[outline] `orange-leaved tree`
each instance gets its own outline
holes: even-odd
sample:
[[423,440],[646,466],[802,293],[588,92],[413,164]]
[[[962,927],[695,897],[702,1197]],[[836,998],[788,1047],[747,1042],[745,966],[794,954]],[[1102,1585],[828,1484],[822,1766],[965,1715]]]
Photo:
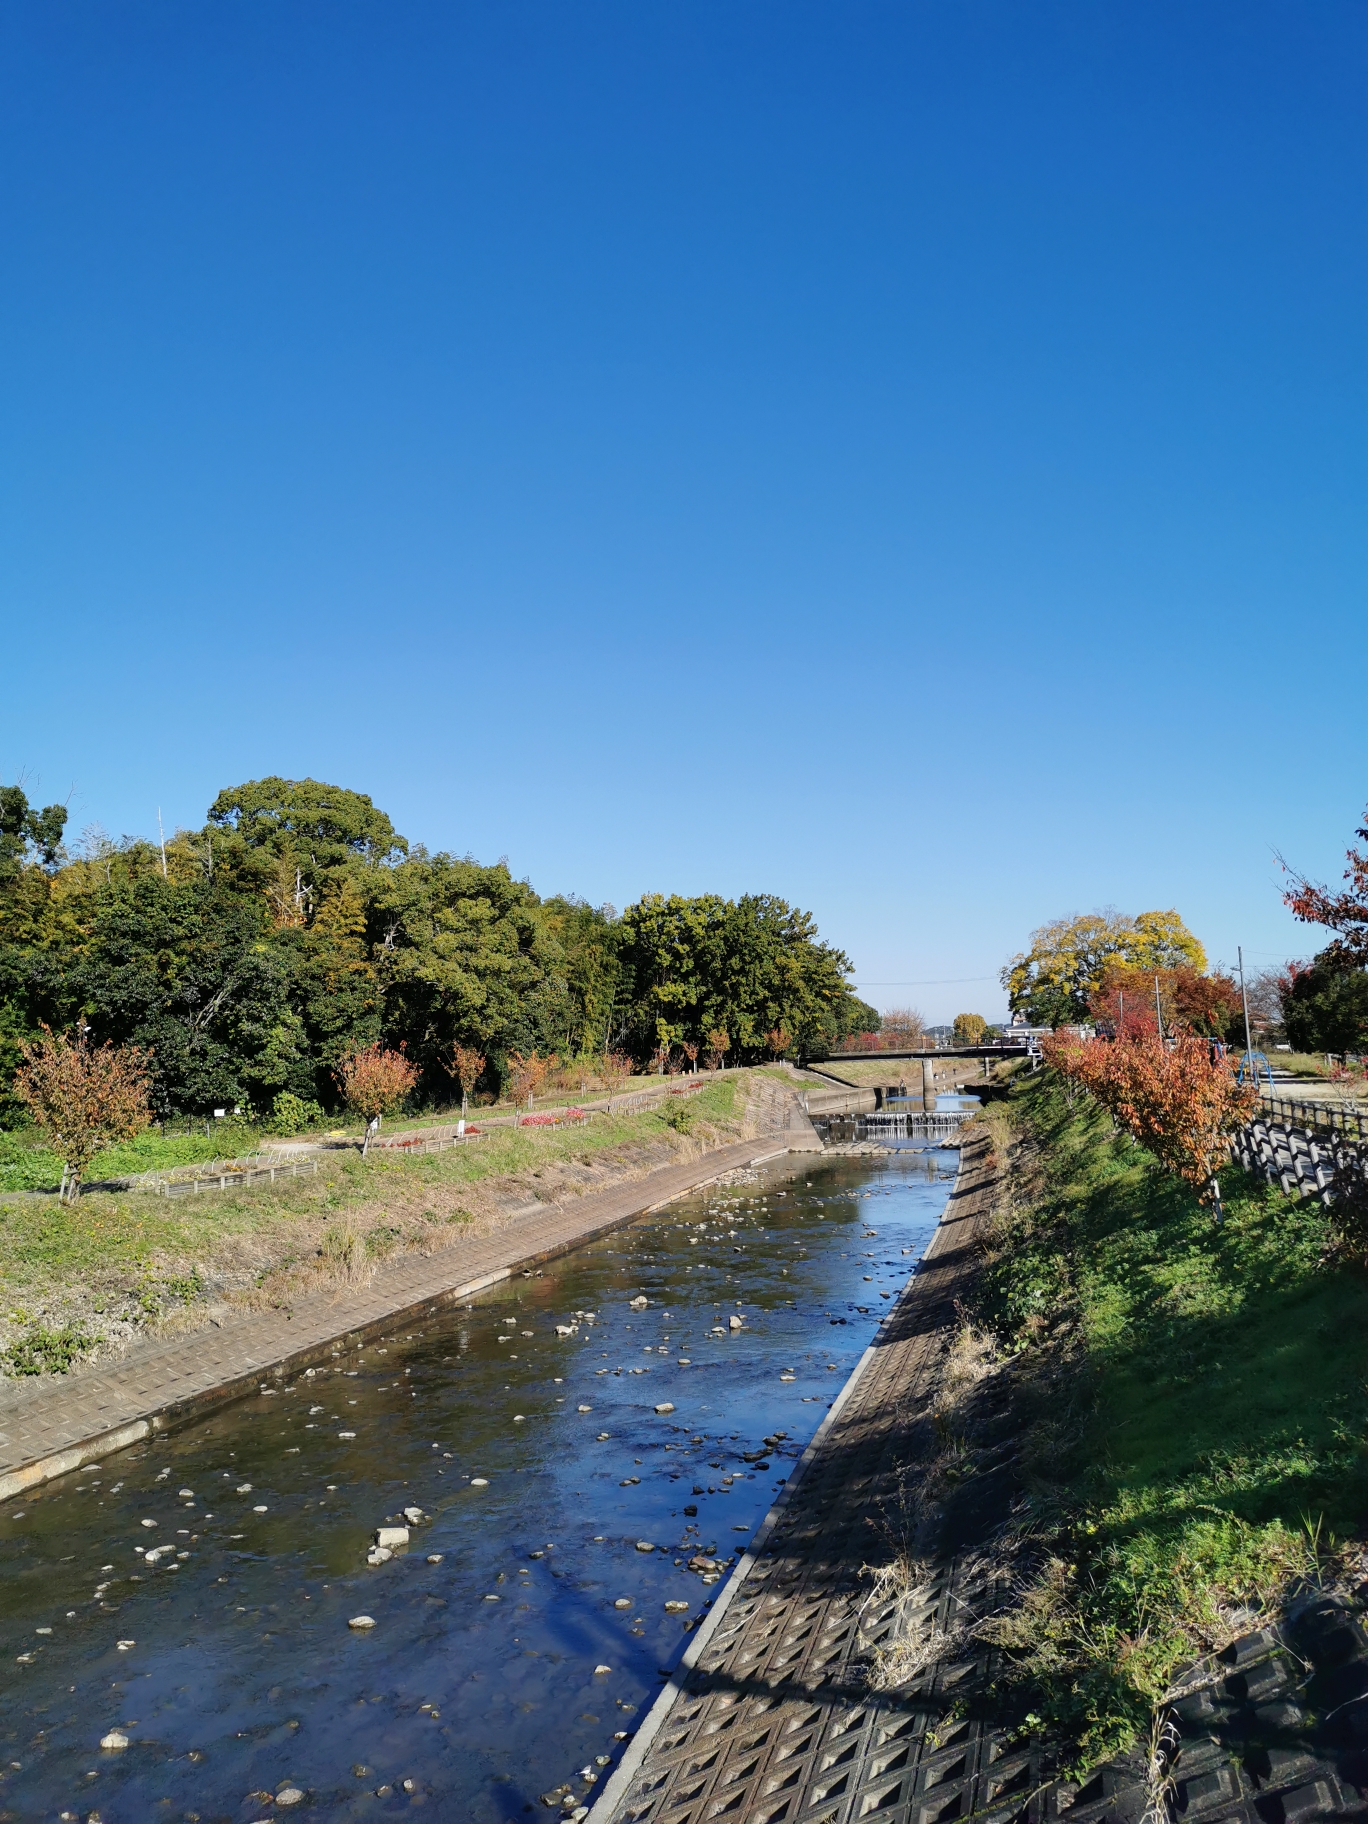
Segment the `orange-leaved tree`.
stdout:
[[629,1055],[618,1051],[606,1050],[598,1062],[596,1068],[609,1093],[609,1111],[612,1111],[613,1097],[622,1084],[628,1080],[632,1073],[632,1061]]
[[485,1056],[473,1047],[457,1044],[453,1047],[451,1067],[461,1090],[462,1100],[462,1120],[466,1116],[469,1097],[473,1093],[484,1070],[486,1061]]
[[550,1071],[557,1067],[559,1060],[555,1053],[542,1058],[534,1048],[530,1054],[524,1055],[516,1051],[508,1052],[507,1078],[515,1110],[525,1101],[530,1109],[536,1093]]
[[1041,1040],[1046,1062],[1090,1093],[1137,1140],[1196,1191],[1200,1201],[1212,1203],[1219,1221],[1221,1210],[1218,1168],[1229,1156],[1228,1137],[1249,1119],[1258,1101],[1255,1086],[1238,1083],[1232,1061],[1199,1036],[1184,1032],[1166,1045],[1152,1028],[1109,1042],[1060,1033]]
[[[1321,956],[1338,968],[1348,969],[1368,965],[1368,849],[1355,847],[1345,852],[1348,865],[1343,877],[1348,884],[1348,891],[1336,892],[1316,884],[1290,869],[1295,884],[1284,896],[1284,901],[1298,919],[1325,926],[1336,934],[1334,940]],[[1361,842],[1368,844],[1368,822],[1355,831]]]
[[782,1058],[790,1049],[792,1041],[787,1029],[781,1024],[772,1029],[765,1034],[765,1044],[775,1058]]
[[691,1040],[683,1043],[682,1048],[689,1063],[690,1069],[690,1074],[697,1074],[697,1061],[700,1049],[699,1041]]
[[373,1125],[382,1115],[397,1112],[418,1081],[418,1070],[404,1055],[404,1048],[386,1051],[378,1041],[370,1046],[353,1050],[333,1072],[347,1107],[367,1121],[367,1128],[362,1148],[363,1156],[368,1150]]
[[711,1067],[716,1070],[721,1068],[730,1048],[730,1040],[728,1030],[719,1026],[708,1031],[706,1035],[707,1056],[711,1062]]
[[74,1035],[56,1034],[43,1027],[43,1037],[21,1045],[22,1061],[14,1080],[14,1089],[65,1164],[62,1201],[74,1203],[89,1163],[105,1146],[134,1137],[150,1124],[149,1087],[149,1054],[135,1047],[89,1046],[84,1023]]

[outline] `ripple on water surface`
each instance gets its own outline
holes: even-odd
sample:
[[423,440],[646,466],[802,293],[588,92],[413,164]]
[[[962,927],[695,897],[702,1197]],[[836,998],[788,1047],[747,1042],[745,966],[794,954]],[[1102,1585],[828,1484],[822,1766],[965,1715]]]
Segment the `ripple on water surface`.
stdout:
[[[585,1804],[638,1723],[925,1246],[949,1191],[953,1153],[824,1161],[699,1192],[414,1330],[348,1352],[173,1435],[113,1456],[0,1510],[0,1649],[10,1664],[0,1697],[0,1816],[256,1818],[265,1806],[362,1819],[425,1800],[478,1824],[519,1819],[547,1793]],[[400,1529],[382,1549],[371,1543],[380,1526]]]

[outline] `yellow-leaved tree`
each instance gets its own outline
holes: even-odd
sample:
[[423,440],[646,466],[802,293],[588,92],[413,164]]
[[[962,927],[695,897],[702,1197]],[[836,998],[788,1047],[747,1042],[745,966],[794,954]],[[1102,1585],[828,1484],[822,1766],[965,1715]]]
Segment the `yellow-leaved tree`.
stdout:
[[1031,933],[1031,949],[1012,958],[1000,974],[1012,1010],[1034,1024],[1056,1026],[1087,1020],[1090,998],[1101,989],[1109,965],[1142,971],[1188,968],[1204,974],[1208,962],[1202,944],[1187,928],[1176,910],[1144,912],[1134,916],[1110,910],[1054,920]]

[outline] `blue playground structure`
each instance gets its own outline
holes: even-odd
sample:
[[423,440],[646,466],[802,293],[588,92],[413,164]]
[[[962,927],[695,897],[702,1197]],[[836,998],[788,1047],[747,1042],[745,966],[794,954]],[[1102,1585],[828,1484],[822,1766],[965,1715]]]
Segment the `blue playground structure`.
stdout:
[[1245,1081],[1247,1066],[1250,1071],[1251,1080],[1257,1084],[1261,1070],[1271,1087],[1274,1081],[1271,1066],[1265,1054],[1260,1051],[1246,1051],[1241,1058],[1238,1074],[1238,1080],[1242,1085]]

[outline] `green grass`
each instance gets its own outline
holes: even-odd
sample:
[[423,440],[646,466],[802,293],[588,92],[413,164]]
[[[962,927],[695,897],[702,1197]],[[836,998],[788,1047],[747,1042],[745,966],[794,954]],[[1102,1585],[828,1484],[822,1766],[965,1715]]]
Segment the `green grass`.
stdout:
[[1368,1508],[1368,1288],[1358,1270],[1324,1262],[1328,1221],[1318,1204],[1302,1204],[1232,1168],[1223,1174],[1227,1221],[1221,1226],[1082,1095],[1073,1108],[1048,1072],[1020,1090],[1007,1111],[1017,1133],[1016,1177],[1028,1200],[1008,1222],[986,1276],[982,1315],[1013,1351],[1038,1404],[1027,1447],[1040,1540],[1036,1587],[1003,1633],[1035,1709],[1072,1733],[1086,1762],[1133,1738],[1181,1665],[1229,1636],[1233,1608],[1275,1606],[1293,1578],[1315,1574],[1316,1560],[1361,1533]]
[[[86,1175],[90,1181],[120,1177],[218,1158],[234,1156],[237,1152],[252,1150],[259,1144],[255,1130],[236,1123],[213,1130],[208,1138],[201,1134],[163,1136],[154,1129],[102,1152],[92,1163]],[[61,1185],[62,1158],[36,1141],[32,1130],[0,1131],[0,1191],[51,1190]]]
[[[30,1297],[35,1284],[50,1292],[77,1281],[144,1280],[155,1260],[202,1265],[218,1245],[236,1234],[262,1236],[274,1253],[288,1257],[292,1227],[301,1216],[341,1212],[380,1200],[404,1205],[416,1191],[437,1190],[458,1195],[461,1188],[516,1173],[534,1174],[546,1165],[569,1158],[590,1159],[617,1146],[659,1139],[670,1132],[665,1110],[596,1116],[582,1128],[495,1128],[476,1144],[432,1155],[343,1152],[328,1158],[322,1175],[194,1198],[163,1199],[146,1193],[88,1193],[68,1208],[48,1199],[0,1203],[0,1284],[12,1299]],[[709,1085],[687,1104],[694,1121],[729,1121],[737,1113],[738,1079],[729,1077]]]

